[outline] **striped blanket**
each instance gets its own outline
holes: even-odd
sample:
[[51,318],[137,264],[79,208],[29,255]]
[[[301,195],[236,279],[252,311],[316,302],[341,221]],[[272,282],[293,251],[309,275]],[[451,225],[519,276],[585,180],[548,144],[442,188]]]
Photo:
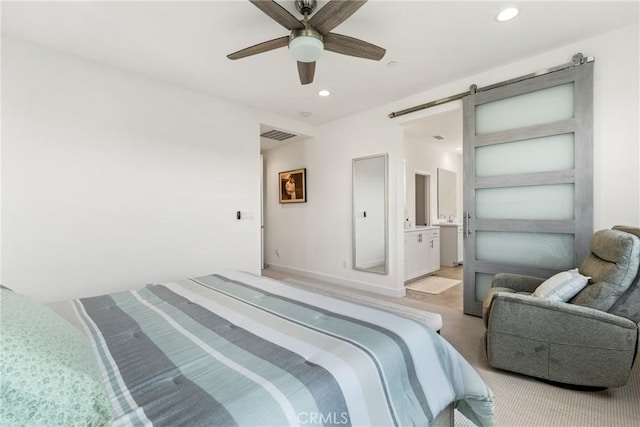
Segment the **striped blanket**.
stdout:
[[212,276],[150,286],[140,289],[73,301],[76,313],[93,343],[116,418],[114,425],[199,426],[292,426],[297,425],[428,426],[437,414],[453,402],[464,414],[478,425],[489,426],[493,423],[492,393],[476,372],[443,338],[421,323],[378,309],[292,287],[277,281],[239,272]]

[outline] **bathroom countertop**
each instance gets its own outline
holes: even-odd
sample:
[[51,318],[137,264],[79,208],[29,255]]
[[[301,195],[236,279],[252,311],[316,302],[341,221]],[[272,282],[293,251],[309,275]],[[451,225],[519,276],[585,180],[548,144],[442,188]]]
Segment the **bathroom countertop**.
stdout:
[[407,228],[404,229],[404,232],[411,232],[428,230],[437,229],[438,227],[437,225],[434,225],[430,226],[414,226]]
[[462,226],[462,224],[461,223],[451,222],[441,222],[436,225],[441,227],[444,226],[449,227],[458,226]]

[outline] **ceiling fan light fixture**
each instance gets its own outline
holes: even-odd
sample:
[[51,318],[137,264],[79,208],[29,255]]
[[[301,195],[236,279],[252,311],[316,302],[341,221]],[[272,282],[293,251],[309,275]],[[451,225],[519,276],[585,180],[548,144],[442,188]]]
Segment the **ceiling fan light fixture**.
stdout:
[[289,49],[292,55],[297,61],[306,63],[313,62],[320,58],[324,49],[323,36],[317,31],[310,28],[306,28],[301,30],[293,30],[291,33],[289,43]]

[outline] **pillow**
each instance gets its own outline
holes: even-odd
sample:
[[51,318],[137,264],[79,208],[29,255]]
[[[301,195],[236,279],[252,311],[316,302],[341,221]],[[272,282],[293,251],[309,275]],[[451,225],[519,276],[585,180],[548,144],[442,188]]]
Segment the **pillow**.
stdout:
[[77,329],[45,306],[23,295],[1,288],[0,293],[0,380],[0,425],[65,425],[102,426],[110,423],[112,417],[111,406],[103,388],[102,381],[88,339]]
[[574,269],[558,273],[545,281],[533,292],[532,296],[538,297],[552,301],[563,302],[569,301],[572,298],[586,286],[590,277],[584,276],[579,273],[578,269]]

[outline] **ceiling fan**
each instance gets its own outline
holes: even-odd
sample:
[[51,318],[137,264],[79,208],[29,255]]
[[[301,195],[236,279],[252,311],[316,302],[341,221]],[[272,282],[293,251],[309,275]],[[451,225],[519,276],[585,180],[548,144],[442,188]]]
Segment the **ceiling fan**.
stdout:
[[257,7],[274,20],[290,31],[290,35],[260,43],[227,55],[228,58],[234,60],[261,53],[287,46],[296,60],[301,84],[305,85],[313,82],[315,70],[315,62],[325,50],[356,57],[375,60],[381,60],[385,53],[385,49],[364,41],[351,37],[329,32],[343,22],[365,4],[366,0],[332,0],[319,10],[309,19],[317,4],[317,0],[295,0],[295,6],[298,12],[303,16],[303,20],[299,20],[276,2],[271,0],[249,0]]

